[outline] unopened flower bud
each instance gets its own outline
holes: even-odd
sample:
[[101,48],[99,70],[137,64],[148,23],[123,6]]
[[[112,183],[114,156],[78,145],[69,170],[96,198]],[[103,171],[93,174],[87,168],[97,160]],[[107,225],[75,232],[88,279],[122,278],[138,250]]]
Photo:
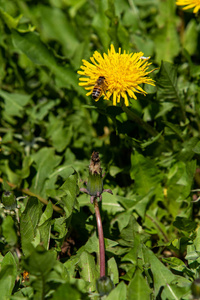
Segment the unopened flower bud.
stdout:
[[15,196],[13,192],[11,191],[5,191],[2,196],[2,202],[5,208],[6,209],[10,210],[14,210],[17,206],[17,201]]
[[112,281],[109,277],[104,276],[102,277],[101,278],[97,280],[97,290],[100,295],[101,296],[108,295],[114,287],[114,283]]
[[102,194],[103,190],[103,185],[102,170],[100,164],[100,162],[99,153],[94,151],[92,154],[90,163],[89,168],[89,174],[87,186],[88,194],[92,196],[98,197]]

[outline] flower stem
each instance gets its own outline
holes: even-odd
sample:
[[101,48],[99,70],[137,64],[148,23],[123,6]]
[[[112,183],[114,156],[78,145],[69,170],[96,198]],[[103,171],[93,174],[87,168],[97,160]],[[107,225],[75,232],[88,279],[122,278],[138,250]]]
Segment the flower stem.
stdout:
[[94,200],[94,205],[96,216],[97,226],[99,239],[99,243],[100,259],[100,277],[106,276],[105,275],[105,252],[104,239],[102,223],[97,199]]
[[125,113],[126,111],[126,113],[130,119],[137,123],[140,126],[146,131],[153,136],[155,136],[159,134],[154,128],[143,120],[136,114],[125,106],[125,105],[123,102],[122,108]]

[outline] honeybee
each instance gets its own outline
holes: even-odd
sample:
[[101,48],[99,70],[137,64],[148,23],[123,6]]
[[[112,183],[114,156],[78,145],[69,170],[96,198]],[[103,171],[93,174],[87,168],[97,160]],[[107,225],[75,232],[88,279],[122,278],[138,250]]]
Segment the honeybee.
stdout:
[[107,86],[105,82],[105,78],[104,76],[100,76],[97,80],[93,89],[92,94],[92,98],[97,101],[101,96],[104,91],[104,95],[105,94],[105,90],[106,86]]

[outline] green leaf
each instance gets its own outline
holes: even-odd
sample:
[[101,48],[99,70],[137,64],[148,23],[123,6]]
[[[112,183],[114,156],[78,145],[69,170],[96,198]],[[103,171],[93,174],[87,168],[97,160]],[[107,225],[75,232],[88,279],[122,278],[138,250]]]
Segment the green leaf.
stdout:
[[155,119],[156,119],[160,117],[165,116],[168,112],[172,111],[173,108],[177,106],[175,103],[167,102],[161,102],[160,105],[159,112],[156,114]]
[[44,295],[51,289],[48,285],[48,276],[56,263],[56,252],[52,251],[45,251],[43,247],[39,246],[37,248],[32,251],[31,255],[26,258],[23,263],[25,270],[29,271],[31,286],[33,287],[36,300],[37,299],[42,299],[43,295]]
[[178,137],[182,142],[183,138],[183,134],[179,126],[175,125],[174,124],[169,122],[165,122],[165,125],[169,128],[170,128],[171,131],[177,135],[177,139]]
[[48,127],[47,128],[47,138],[50,138],[52,141],[53,146],[58,152],[62,152],[70,143],[71,140],[73,136],[73,130],[72,126],[66,127],[64,127],[64,120],[60,120],[56,117],[53,117],[51,114],[49,120],[50,123]]
[[117,287],[114,288],[107,297],[106,300],[118,300],[127,299],[126,297],[127,291],[126,286],[124,282],[120,282],[117,286]]
[[159,2],[159,14],[157,14],[157,18],[158,28],[153,35],[153,39],[155,44],[156,58],[156,60],[160,63],[161,60],[164,60],[172,62],[175,56],[177,56],[180,50],[180,45],[178,35],[175,24],[176,24],[176,18],[175,14],[176,6],[174,2],[175,1],[168,0],[164,2]]
[[39,35],[34,32],[23,33],[23,34],[16,32],[18,31],[13,31],[12,33],[12,37],[13,43],[16,49],[17,49],[24,53],[31,61],[37,65],[42,66],[47,66],[51,71],[53,73],[57,76],[57,80],[59,81],[62,86],[67,86],[71,85],[76,88],[77,88],[78,84],[77,83],[77,79],[75,73],[68,67],[63,67],[58,65],[53,55],[49,50],[44,43],[41,42]]
[[82,278],[86,281],[90,283],[89,288],[90,291],[95,291],[96,289],[96,282],[98,275],[96,269],[94,257],[86,251],[84,251],[80,256],[80,258],[78,264],[81,269],[80,273]]
[[30,100],[32,96],[24,94],[20,94],[12,93],[12,94],[2,90],[0,90],[0,95],[4,100],[4,105],[5,113],[9,116],[15,116],[22,117],[24,113],[24,106],[26,106]]
[[192,150],[195,152],[195,153],[200,154],[200,142],[199,140]]
[[82,253],[83,251],[87,251],[89,253],[97,253],[99,250],[99,240],[95,232],[90,238],[89,236],[89,238],[85,245],[80,248],[78,252],[78,253]]
[[[182,148],[180,154],[179,152],[178,159],[179,159],[186,162],[191,161],[191,167],[193,163],[194,170],[193,172],[195,172],[196,168],[196,161],[191,159],[194,157],[195,150],[194,150],[198,144],[199,140],[197,137],[193,137],[189,139],[182,144]],[[194,173],[190,175],[194,176],[193,175]]]
[[33,297],[33,289],[30,287],[24,287],[26,288],[22,288],[17,292],[13,294],[15,295],[11,296],[10,300],[21,300],[21,299],[25,300],[32,299]]
[[42,196],[44,195],[45,197],[45,182],[49,177],[53,171],[55,167],[59,164],[61,160],[60,156],[55,155],[55,150],[52,148],[43,147],[41,150],[31,156],[36,165],[37,173],[33,181],[32,186],[32,190],[38,193]]
[[176,68],[173,64],[163,61],[165,62],[162,62],[158,76],[157,82],[158,92],[158,98],[161,99],[166,102],[166,101],[170,101],[177,100],[179,97],[177,85],[177,66]]
[[136,191],[141,195],[145,195],[150,192],[152,188],[157,186],[160,185],[163,176],[162,175],[159,171],[155,164],[155,163],[152,159],[145,157],[137,152],[135,151],[131,156],[131,171],[130,169],[131,178],[135,180],[135,184],[134,186]]
[[170,267],[171,269],[176,270],[180,272],[183,272],[186,267],[186,266],[182,260],[176,257],[171,257],[167,258],[164,258],[162,259],[163,263],[167,263]]
[[68,225],[70,225],[66,222],[66,218],[65,217],[62,217],[54,219],[53,226],[52,225],[53,231],[54,231],[57,233],[53,236],[51,232],[51,236],[55,239],[60,239],[58,240],[64,239],[68,231]]
[[103,46],[106,51],[108,50],[110,39],[108,33],[107,33],[109,26],[108,27],[109,22],[108,18],[106,16],[105,11],[107,7],[107,1],[105,0],[102,1],[98,0],[97,3],[97,5],[98,7],[93,19],[92,26],[98,35]]
[[38,226],[38,228],[40,235],[40,240],[45,249],[48,250],[49,246],[50,238],[51,229],[51,225],[53,210],[52,203],[49,201],[44,212],[41,216]]
[[174,218],[177,216],[179,208],[184,199],[187,199],[190,194],[190,193],[192,186],[194,173],[196,168],[196,163],[195,161],[194,161],[187,162],[179,162],[175,163],[169,171],[167,178],[168,177],[166,184],[167,192],[167,196],[170,200],[171,198],[168,208],[170,212],[173,216]]
[[172,274],[158,259],[152,251],[145,247],[143,247],[143,252],[144,262],[147,264],[149,264],[153,275],[154,287],[156,297],[162,287],[168,287],[168,289],[166,289],[165,293],[162,293],[162,297],[165,299],[167,299],[170,295],[170,298],[173,294],[170,289],[169,286],[170,283],[174,280],[175,280],[175,275]]
[[53,297],[52,300],[62,300],[66,298],[66,294],[68,300],[78,300],[83,299],[80,292],[76,289],[78,288],[72,286],[68,283],[63,283],[65,284],[60,285],[57,290],[53,293]]
[[30,107],[32,108],[27,112],[31,119],[36,120],[40,120],[40,121],[44,119],[55,106],[59,104],[59,100],[42,99],[44,100],[40,102],[39,103],[34,105],[34,107]]
[[187,50],[190,55],[194,55],[196,51],[197,47],[198,35],[198,29],[196,21],[193,19],[191,19],[187,25],[187,27],[185,29],[183,39],[183,47]]
[[53,267],[56,262],[56,252],[52,251],[45,251],[43,247],[39,246],[31,253],[31,255],[24,259],[24,266],[27,271],[32,275],[39,276],[39,275],[46,276],[50,271]]
[[1,18],[6,24],[9,28],[10,29],[15,28],[17,27],[19,22],[22,17],[22,15],[20,15],[16,18],[13,18],[11,15],[4,11],[2,10],[4,9],[0,8],[0,16]]
[[[57,7],[47,6],[39,4],[36,9],[39,10],[42,16],[41,23],[41,25],[43,29],[43,34],[45,37],[45,39],[49,39],[58,41],[58,42],[62,43],[64,55],[69,58],[71,58],[79,44],[79,42],[76,35],[76,27],[72,25],[70,18],[66,18],[66,15],[64,11]],[[55,21],[56,19],[56,23],[55,25]]]
[[42,43],[40,39],[38,34],[35,32],[23,33],[23,34],[13,30],[12,35],[13,43],[16,48],[20,50],[25,54],[26,54],[29,59],[33,62],[38,65],[44,66],[45,65],[47,66],[51,64],[55,65],[56,61],[53,55],[48,49],[45,44]]
[[125,213],[124,214],[124,218],[125,216],[128,222],[127,226],[122,229],[120,228],[121,230],[119,243],[124,246],[134,247],[135,239],[137,240],[137,237],[139,228],[139,224],[138,224],[133,216],[129,216],[129,214]]
[[2,227],[3,233],[4,239],[5,237],[6,242],[12,246],[14,246],[17,242],[17,236],[14,224],[14,221],[11,216],[8,215],[3,221]]
[[194,231],[197,227],[197,223],[193,221],[188,219],[189,218],[179,217],[180,216],[176,217],[176,219],[173,223],[174,226],[178,228],[178,229],[183,231],[190,232]]
[[157,136],[150,138],[148,141],[141,143],[141,147],[144,148],[145,148],[151,145],[159,140],[163,133],[164,132],[160,132]]
[[76,272],[77,264],[79,261],[79,257],[81,256],[77,255],[73,255],[75,256],[72,256],[63,264],[66,268],[68,271],[68,275],[69,273],[70,278],[75,278],[76,276]]
[[141,300],[149,300],[152,292],[150,288],[147,283],[147,281],[143,276],[141,270],[137,269],[135,273],[133,278],[129,284],[128,289],[128,299]]
[[17,279],[17,268],[15,260],[13,256],[10,252],[8,252],[3,259],[1,263],[0,282],[1,298],[2,300],[6,300],[10,299],[11,294],[15,284],[15,280]]
[[194,244],[196,251],[200,251],[200,228],[198,228],[196,232],[196,238],[194,240]]
[[74,175],[70,175],[63,185],[61,186],[59,190],[60,194],[60,200],[66,213],[66,217],[68,218],[72,213],[76,203],[77,203],[76,197],[77,195],[77,180],[78,176],[77,173],[72,174]]
[[112,279],[114,284],[118,284],[119,283],[119,279],[118,270],[117,264],[114,257],[110,258],[107,262],[108,270],[108,274],[111,278]]
[[36,235],[36,229],[38,225],[38,223],[42,213],[41,206],[37,198],[32,197],[28,199],[25,210],[22,214],[20,222],[20,232],[21,236],[22,250],[25,256],[27,256],[33,251],[33,247],[32,243]]

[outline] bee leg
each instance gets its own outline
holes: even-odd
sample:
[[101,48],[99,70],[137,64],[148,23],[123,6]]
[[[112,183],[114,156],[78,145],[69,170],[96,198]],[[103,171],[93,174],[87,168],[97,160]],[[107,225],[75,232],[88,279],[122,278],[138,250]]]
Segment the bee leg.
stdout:
[[109,100],[109,99],[106,94],[107,94],[107,93],[106,89],[102,88],[104,94],[107,100]]

